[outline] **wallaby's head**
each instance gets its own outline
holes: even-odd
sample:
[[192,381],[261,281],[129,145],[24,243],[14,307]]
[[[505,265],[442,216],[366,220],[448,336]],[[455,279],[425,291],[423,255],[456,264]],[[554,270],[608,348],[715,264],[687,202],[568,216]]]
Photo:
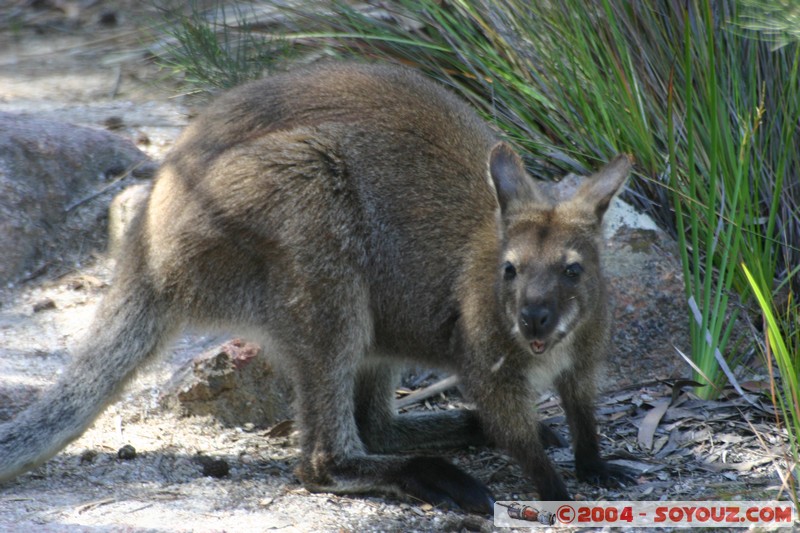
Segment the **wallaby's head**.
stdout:
[[502,248],[497,263],[497,297],[508,328],[522,345],[534,354],[544,354],[583,323],[602,311],[604,292],[602,284],[598,246],[602,219],[613,197],[622,188],[632,164],[628,156],[619,156],[589,179],[568,199],[556,201],[548,197],[525,172],[521,159],[506,143],[499,143],[491,151],[489,168],[491,177],[496,189],[500,210]]

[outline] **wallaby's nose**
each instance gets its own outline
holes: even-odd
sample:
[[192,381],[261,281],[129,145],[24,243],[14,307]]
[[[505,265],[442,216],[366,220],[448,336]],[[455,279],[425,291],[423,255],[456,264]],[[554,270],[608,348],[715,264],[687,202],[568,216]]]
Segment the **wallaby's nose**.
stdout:
[[524,332],[533,337],[542,337],[549,333],[553,328],[555,322],[554,317],[554,313],[550,306],[546,304],[530,304],[523,307],[520,313],[520,322]]

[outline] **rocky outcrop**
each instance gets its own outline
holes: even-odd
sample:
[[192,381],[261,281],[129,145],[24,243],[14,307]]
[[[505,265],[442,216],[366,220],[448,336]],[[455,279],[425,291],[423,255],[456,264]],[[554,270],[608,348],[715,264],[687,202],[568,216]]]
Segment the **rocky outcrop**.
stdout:
[[155,165],[131,142],[109,132],[25,115],[0,112],[0,248],[2,255],[0,262],[0,283],[7,284],[31,277],[52,263],[75,262],[94,248],[104,246],[106,235],[107,204],[116,188],[116,179],[129,175],[143,177],[152,175]]
[[224,424],[230,426],[244,426],[267,427],[289,417],[289,386],[281,374],[276,371],[258,345],[235,339],[195,357],[176,372],[170,382],[163,390],[161,397],[162,405],[183,415],[211,415]]

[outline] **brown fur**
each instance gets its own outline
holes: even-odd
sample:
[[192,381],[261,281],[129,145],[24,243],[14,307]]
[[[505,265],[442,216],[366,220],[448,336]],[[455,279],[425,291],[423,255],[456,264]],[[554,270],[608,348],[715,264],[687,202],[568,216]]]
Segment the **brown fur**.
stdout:
[[[225,94],[190,126],[162,165],[147,205],[130,230],[113,287],[99,309],[92,331],[62,380],[40,401],[0,428],[0,480],[7,480],[47,459],[85,430],[136,369],[187,323],[238,329],[264,342],[287,366],[295,388],[302,452],[299,474],[310,490],[394,492],[485,511],[492,500],[484,485],[439,458],[397,455],[401,449],[461,445],[491,440],[517,457],[546,500],[570,497],[547,456],[533,404],[539,392],[555,382],[570,421],[579,476],[605,481],[619,477],[599,457],[593,410],[594,368],[606,351],[609,323],[597,244],[602,215],[629,172],[628,158],[618,158],[567,201],[554,205],[525,173],[519,158],[457,97],[409,70],[383,66],[334,64],[254,82]],[[477,411],[395,416],[392,394],[397,362],[411,361],[455,371]]]

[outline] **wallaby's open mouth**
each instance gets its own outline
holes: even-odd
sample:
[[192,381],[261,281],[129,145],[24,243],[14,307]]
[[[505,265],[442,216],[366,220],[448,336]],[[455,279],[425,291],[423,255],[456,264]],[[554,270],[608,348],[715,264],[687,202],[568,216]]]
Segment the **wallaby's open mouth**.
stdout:
[[530,341],[530,346],[533,352],[539,354],[543,353],[546,349],[547,345],[546,341],[541,340],[537,339],[533,339],[535,340]]

